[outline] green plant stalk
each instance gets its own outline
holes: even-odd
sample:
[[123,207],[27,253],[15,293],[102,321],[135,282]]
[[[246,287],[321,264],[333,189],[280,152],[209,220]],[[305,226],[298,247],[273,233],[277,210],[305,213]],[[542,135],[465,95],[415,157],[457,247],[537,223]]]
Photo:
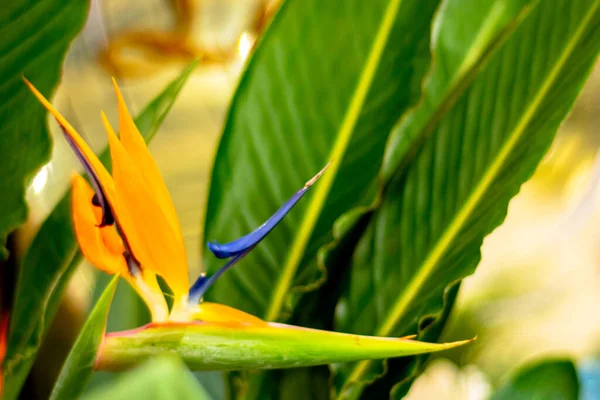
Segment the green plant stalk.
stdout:
[[154,356],[169,353],[175,353],[193,370],[201,371],[206,370],[274,369],[299,367],[406,356],[445,350],[469,343],[471,340],[440,344],[415,341],[408,338],[390,338],[366,336],[325,331],[274,323],[268,323],[257,325],[246,325],[233,323],[223,324],[197,322],[186,324],[149,325],[135,330],[111,333],[106,335],[99,351],[96,366],[96,370],[118,371],[130,368]]

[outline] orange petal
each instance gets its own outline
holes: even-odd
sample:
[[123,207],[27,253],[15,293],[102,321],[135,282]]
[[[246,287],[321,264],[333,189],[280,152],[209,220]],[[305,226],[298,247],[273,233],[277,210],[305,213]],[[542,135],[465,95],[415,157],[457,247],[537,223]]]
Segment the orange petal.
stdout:
[[256,325],[267,325],[266,322],[252,315],[231,307],[222,304],[206,302],[202,302],[193,314],[191,318],[206,322],[225,323],[231,322],[234,323],[240,323]]
[[123,256],[124,248],[123,243],[114,226],[108,226],[101,228],[97,226],[100,221],[99,208],[94,206],[91,202],[94,192],[85,179],[78,174],[74,174],[72,178],[72,185],[73,187],[71,199],[72,203],[72,216],[74,228],[79,245],[84,256],[96,267],[110,274],[115,274],[128,275],[127,265]]
[[141,174],[117,137],[104,114],[101,115],[107,132],[111,153],[113,172],[113,178],[116,196],[115,209],[116,216],[125,233],[135,257],[141,262],[143,269],[147,269],[163,277],[178,298],[187,295],[189,284],[187,273],[187,259],[184,245],[179,236],[157,202],[152,196]]
[[123,242],[114,225],[99,228],[98,225],[101,220],[101,213],[100,208],[92,205],[91,200],[94,192],[85,179],[76,173],[72,179],[73,190],[72,195],[72,214],[76,236],[82,252],[86,258],[99,269],[110,274],[119,274],[128,282],[145,301],[152,315],[152,321],[164,321],[168,315],[168,309],[164,297],[156,279],[155,274],[150,271],[142,271],[140,276],[131,276],[124,256],[125,248]]
[[119,135],[122,144],[142,176],[150,193],[167,217],[179,239],[183,242],[183,238],[180,225],[176,211],[159,169],[154,160],[142,136],[136,126],[129,112],[125,102],[116,82],[113,77],[113,83],[118,102],[119,122]]
[[151,320],[154,322],[162,322],[167,320],[169,313],[168,307],[163,293],[157,281],[156,276],[152,271],[146,270],[142,270],[139,276],[133,276],[129,274],[125,277],[138,294],[145,302],[151,314]]
[[33,93],[42,104],[53,116],[62,128],[64,132],[74,143],[93,168],[103,188],[108,199],[111,204],[114,202],[114,192],[112,180],[110,175],[104,166],[100,161],[96,155],[83,139],[71,125],[50,103],[27,79],[23,78],[24,81]]

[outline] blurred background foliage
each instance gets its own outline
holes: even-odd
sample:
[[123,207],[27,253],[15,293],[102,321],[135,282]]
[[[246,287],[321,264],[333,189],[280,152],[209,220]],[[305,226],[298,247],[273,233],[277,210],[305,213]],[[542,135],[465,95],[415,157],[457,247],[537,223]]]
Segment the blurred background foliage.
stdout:
[[[590,399],[600,391],[600,313],[596,310],[600,300],[600,134],[600,65],[595,68],[570,117],[563,124],[556,140],[532,179],[511,202],[506,222],[485,240],[477,273],[464,281],[455,307],[442,337],[448,341],[478,335],[476,344],[435,357],[411,389],[407,398],[483,399],[512,378],[516,367],[550,356],[563,356],[575,359],[581,386],[581,398]],[[245,0],[92,0],[88,22],[72,47],[65,62],[63,79],[53,101],[96,150],[105,147],[105,137],[99,125],[98,110],[103,109],[111,119],[117,116],[108,77],[117,77],[134,115],[195,57],[201,61],[150,147],[164,177],[181,220],[192,276],[201,271],[201,240],[209,171],[230,100],[248,54],[278,5],[277,1]],[[83,263],[68,286],[68,292],[30,378],[38,398],[45,398],[62,362],[90,308],[107,278]],[[15,245],[22,253],[37,228],[67,189],[71,170],[80,168],[63,140],[54,140],[52,160],[34,177],[26,193],[31,212],[26,226],[18,232]],[[120,284],[109,319],[108,330],[135,328],[149,319],[145,308],[128,286]],[[196,374],[212,397],[223,398],[226,388],[219,373]],[[114,376],[97,372],[89,389],[93,391]],[[58,137],[57,127],[51,124],[52,136]]]

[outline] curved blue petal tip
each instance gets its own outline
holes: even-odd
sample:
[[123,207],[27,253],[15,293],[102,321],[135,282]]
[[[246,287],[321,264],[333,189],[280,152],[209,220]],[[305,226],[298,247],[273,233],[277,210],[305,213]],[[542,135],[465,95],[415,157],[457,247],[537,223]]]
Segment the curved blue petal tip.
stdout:
[[210,251],[218,258],[231,258],[226,264],[210,277],[203,275],[199,277],[190,289],[188,297],[188,301],[193,304],[199,302],[207,290],[222,274],[233,266],[254,248],[285,216],[303,196],[312,185],[316,182],[329,166],[330,162],[312,178],[282,206],[264,223],[254,231],[234,241],[224,244],[220,244],[214,241],[207,244]]
[[259,243],[285,216],[297,203],[307,191],[318,179],[323,174],[330,164],[330,161],[325,167],[305,184],[304,187],[297,192],[284,204],[264,223],[254,231],[240,238],[225,244],[220,244],[215,241],[207,243],[209,250],[218,258],[227,258],[232,257],[243,252]]
[[202,275],[198,278],[189,291],[188,298],[188,302],[191,304],[198,304],[205,293],[212,284],[225,272],[232,267],[239,261],[247,254],[251,251],[253,246],[245,251],[236,255],[229,260],[224,266],[219,269],[216,273],[209,277]]

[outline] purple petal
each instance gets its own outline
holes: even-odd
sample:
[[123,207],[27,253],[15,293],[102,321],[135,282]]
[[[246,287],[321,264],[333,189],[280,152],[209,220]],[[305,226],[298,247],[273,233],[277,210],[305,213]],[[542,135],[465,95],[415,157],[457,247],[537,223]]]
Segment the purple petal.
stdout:
[[209,250],[218,258],[228,258],[242,253],[258,244],[284,217],[296,204],[325,171],[330,163],[328,163],[323,169],[306,183],[303,188],[297,192],[283,205],[264,223],[254,231],[234,241],[224,244],[220,244],[215,241],[207,243]]
[[124,246],[126,251],[123,254],[127,263],[128,269],[132,276],[137,276],[141,271],[141,264],[135,256],[132,250],[126,235],[118,221],[115,217],[110,204],[106,196],[101,183],[95,171],[87,159],[80,150],[72,139],[67,133],[62,125],[59,123],[66,139],[76,156],[83,166],[90,179],[95,194],[91,200],[93,205],[101,207],[102,211],[102,218],[101,222],[98,226],[99,228],[115,224],[119,235],[123,241]]
[[102,219],[99,227],[111,225],[114,223],[114,217],[107,199],[99,179],[96,173],[91,165],[72,139],[59,123],[66,139],[76,156],[83,166],[91,181],[91,183],[95,193],[95,197],[97,204],[102,210]]

